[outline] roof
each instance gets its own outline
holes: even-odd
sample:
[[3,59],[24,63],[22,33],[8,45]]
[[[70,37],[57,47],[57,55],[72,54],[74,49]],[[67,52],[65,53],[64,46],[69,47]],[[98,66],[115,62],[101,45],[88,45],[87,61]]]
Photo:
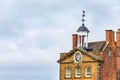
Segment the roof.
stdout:
[[[59,60],[57,61],[58,63],[62,61],[68,57],[69,56],[73,54],[75,53],[73,52],[80,51],[83,53],[84,53],[90,57],[98,61],[102,61],[104,60],[100,58],[100,56],[94,51],[102,51],[106,44],[106,41],[99,41],[97,42],[92,42],[88,43],[88,47],[91,48],[93,48],[93,51],[87,51],[89,52],[85,51],[84,51],[79,48],[74,49],[67,53],[64,53],[64,56],[61,56]],[[62,52],[62,54],[63,54],[63,53]],[[65,56],[65,54],[66,54],[66,55]]]
[[102,50],[104,47],[106,43],[106,41],[101,41],[97,42],[94,42],[88,43],[88,47],[91,48],[93,48],[93,50],[102,51]]
[[84,24],[82,24],[82,26],[79,27],[77,31],[78,32],[85,32],[89,33],[89,32],[88,28],[84,26]]
[[57,62],[59,63],[68,57],[72,55],[77,51],[83,52],[82,53],[87,55],[92,58],[98,61],[103,62],[103,59],[98,56],[97,56],[91,53],[96,53],[92,51],[90,52],[85,52],[85,51],[78,48],[74,49],[67,53],[68,54],[60,58]]

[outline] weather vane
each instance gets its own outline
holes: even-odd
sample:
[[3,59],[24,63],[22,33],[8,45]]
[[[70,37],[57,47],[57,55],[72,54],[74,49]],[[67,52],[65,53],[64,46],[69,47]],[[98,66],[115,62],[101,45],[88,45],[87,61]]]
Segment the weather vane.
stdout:
[[85,11],[83,9],[82,20],[82,25],[84,25],[84,21],[86,21],[84,19],[85,15]]

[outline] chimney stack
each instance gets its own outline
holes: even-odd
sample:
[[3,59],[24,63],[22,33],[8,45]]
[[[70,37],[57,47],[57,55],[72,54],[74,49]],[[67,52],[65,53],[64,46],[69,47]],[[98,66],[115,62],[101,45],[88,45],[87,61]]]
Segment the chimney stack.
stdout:
[[106,40],[107,44],[109,42],[111,45],[115,44],[114,33],[114,31],[110,30],[106,30]]
[[120,29],[119,28],[117,32],[116,33],[116,34],[117,46],[120,46]]
[[78,40],[78,35],[76,34],[71,35],[73,36],[73,48],[74,50],[77,46]]

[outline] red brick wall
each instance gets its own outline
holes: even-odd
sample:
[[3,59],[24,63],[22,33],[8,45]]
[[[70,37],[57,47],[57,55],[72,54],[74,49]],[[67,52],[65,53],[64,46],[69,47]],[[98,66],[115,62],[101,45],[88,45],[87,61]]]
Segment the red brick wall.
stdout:
[[100,71],[100,80],[115,80],[116,78],[116,71],[115,73],[116,69],[115,63],[116,63],[114,52],[115,54],[114,49],[116,48],[111,47],[112,49],[111,55],[112,53],[111,57],[111,61],[110,59],[109,61],[110,57],[108,57],[108,48],[106,48],[106,49],[103,53],[103,55],[104,63],[101,64]]
[[110,30],[106,30],[106,43],[111,42],[109,44],[111,45],[109,46],[114,45],[115,45],[115,42],[114,31]]
[[[116,46],[114,38],[114,31],[110,30],[106,30],[106,43],[109,42],[109,44],[106,49],[102,52],[101,53],[102,55],[101,56],[104,60],[104,61],[100,66],[100,80],[116,80]],[[112,49],[111,50],[111,56],[108,56],[108,48]]]
[[116,34],[117,46],[120,46],[120,29],[119,28],[117,32],[116,33]]
[[117,45],[117,49],[116,52],[117,50],[116,55],[116,65],[117,69],[120,69],[120,29],[118,29],[118,31],[116,33],[116,39],[117,43],[116,41]]
[[117,68],[120,69],[120,57],[117,57]]

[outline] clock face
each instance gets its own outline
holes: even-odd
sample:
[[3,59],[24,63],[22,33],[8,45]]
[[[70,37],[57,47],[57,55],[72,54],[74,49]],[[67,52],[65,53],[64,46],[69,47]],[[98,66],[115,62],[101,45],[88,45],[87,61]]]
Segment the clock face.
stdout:
[[81,58],[81,54],[80,53],[76,53],[75,56],[75,62],[78,62],[76,63],[80,62]]

